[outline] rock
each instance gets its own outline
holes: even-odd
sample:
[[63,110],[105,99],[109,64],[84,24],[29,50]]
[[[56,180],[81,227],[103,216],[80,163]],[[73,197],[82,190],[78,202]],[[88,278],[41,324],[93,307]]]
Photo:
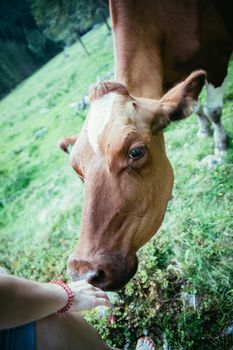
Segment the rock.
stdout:
[[42,114],[46,114],[51,110],[49,108],[44,108],[40,110],[40,113]]
[[48,129],[49,128],[45,127],[43,128],[42,128],[36,131],[34,135],[35,135],[36,138],[39,138],[44,137],[48,130]]
[[8,273],[7,272],[4,268],[0,266],[0,275],[4,275]]
[[223,336],[228,336],[233,333],[233,322],[231,322],[223,331]]
[[73,102],[72,103],[71,102],[69,106],[71,107],[69,108],[75,108],[77,104],[77,102]]
[[80,101],[72,103],[70,105],[71,108],[74,108],[75,112],[80,112],[86,109],[89,105],[89,97],[88,95],[84,95]]
[[223,159],[220,157],[218,157],[213,155],[210,155],[206,156],[206,157],[202,159],[201,164],[202,166],[206,167],[211,170],[213,170],[219,165],[223,163]]
[[[88,108],[90,103],[89,98],[89,94],[85,94],[80,101],[76,102],[72,102],[70,105],[71,109],[72,108],[78,113],[85,110],[87,108]],[[109,80],[109,78],[113,76],[113,73],[111,72],[107,72],[105,76],[99,77],[98,76],[97,81],[95,85],[100,82],[105,80]],[[92,85],[91,84],[90,89],[94,86]]]
[[194,309],[195,310],[199,308],[201,304],[201,298],[195,294],[183,293],[181,295],[181,299],[188,303],[188,305]]

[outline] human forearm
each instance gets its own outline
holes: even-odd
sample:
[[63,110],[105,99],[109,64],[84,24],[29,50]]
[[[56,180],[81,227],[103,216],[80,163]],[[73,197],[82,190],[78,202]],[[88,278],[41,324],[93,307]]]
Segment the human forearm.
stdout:
[[21,325],[47,316],[58,311],[66,305],[67,301],[67,295],[65,291],[62,287],[55,284],[39,283],[15,277],[7,275],[0,275],[0,329],[5,329]]

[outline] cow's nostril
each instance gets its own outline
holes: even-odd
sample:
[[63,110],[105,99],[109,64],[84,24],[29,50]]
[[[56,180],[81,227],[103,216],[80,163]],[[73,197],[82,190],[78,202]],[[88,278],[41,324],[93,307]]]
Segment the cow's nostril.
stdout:
[[102,270],[94,270],[96,271],[92,271],[88,277],[88,281],[89,283],[94,285],[98,285],[104,282],[106,278],[106,275],[104,271]]

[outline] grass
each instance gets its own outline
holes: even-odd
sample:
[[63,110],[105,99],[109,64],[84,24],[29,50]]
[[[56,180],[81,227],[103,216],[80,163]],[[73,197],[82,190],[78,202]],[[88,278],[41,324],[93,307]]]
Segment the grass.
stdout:
[[[112,41],[111,37],[102,26],[98,31],[98,36],[94,31],[87,34],[84,39],[91,52],[91,56],[87,57],[79,45],[75,45],[69,49],[65,57],[63,53],[59,55],[31,77],[22,83],[0,103],[1,126],[2,136],[0,142],[1,150],[1,212],[0,216],[1,232],[0,263],[6,266],[11,272],[43,280],[48,279],[49,274],[40,273],[47,270],[45,261],[41,259],[41,254],[46,256],[48,261],[50,256],[47,250],[57,250],[57,258],[54,258],[54,265],[61,258],[61,250],[64,254],[63,267],[67,254],[67,250],[71,250],[77,239],[78,229],[81,212],[82,194],[82,187],[68,163],[66,156],[58,149],[57,144],[60,138],[78,132],[82,125],[86,112],[77,113],[72,106],[88,93],[89,85],[112,71],[113,62]],[[54,246],[50,245],[50,238],[60,236],[64,242],[64,249],[59,245],[60,240],[55,239]],[[28,266],[33,262],[35,269],[31,272]],[[36,136],[41,130],[45,130],[41,137]],[[57,267],[54,267],[53,273],[57,272]]]
[[[200,160],[213,152],[213,139],[198,140],[196,135],[198,127],[194,116],[167,129],[165,135],[168,154],[175,171],[175,183],[172,200],[169,205],[164,223],[155,238],[143,248],[140,254],[140,268],[135,278],[121,294],[125,301],[125,306],[114,311],[119,324],[107,325],[100,320],[92,320],[104,337],[119,347],[129,339],[131,343],[147,327],[156,338],[158,348],[162,348],[165,337],[173,349],[224,349],[222,345],[213,345],[210,340],[219,339],[223,331],[233,321],[233,222],[232,218],[233,206],[233,142],[232,116],[233,110],[232,96],[233,92],[233,61],[229,67],[229,77],[223,113],[223,122],[229,136],[229,150],[224,164],[211,171],[201,165]],[[14,274],[43,281],[47,281],[55,277],[66,278],[65,269],[67,256],[76,243],[79,229],[83,196],[82,185],[69,165],[67,157],[57,148],[57,142],[61,137],[70,135],[79,131],[85,118],[86,110],[78,114],[72,106],[86,94],[90,85],[100,78],[111,75],[113,68],[112,38],[106,31],[106,27],[102,26],[84,36],[84,41],[91,53],[90,57],[86,56],[79,44],[72,46],[65,57],[63,53],[56,57],[31,77],[25,81],[0,102],[1,139],[0,196],[0,264]],[[188,301],[193,294],[200,305],[193,308]]]

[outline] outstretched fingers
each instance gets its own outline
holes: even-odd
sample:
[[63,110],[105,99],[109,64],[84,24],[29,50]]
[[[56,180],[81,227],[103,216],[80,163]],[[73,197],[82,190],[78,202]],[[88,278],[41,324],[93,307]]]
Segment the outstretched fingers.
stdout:
[[79,281],[69,284],[69,285],[72,290],[74,294],[74,298],[73,303],[70,309],[71,312],[80,311],[89,309],[93,308],[97,306],[103,306],[110,307],[112,306],[106,293],[100,289],[93,286],[89,284],[85,281]]

